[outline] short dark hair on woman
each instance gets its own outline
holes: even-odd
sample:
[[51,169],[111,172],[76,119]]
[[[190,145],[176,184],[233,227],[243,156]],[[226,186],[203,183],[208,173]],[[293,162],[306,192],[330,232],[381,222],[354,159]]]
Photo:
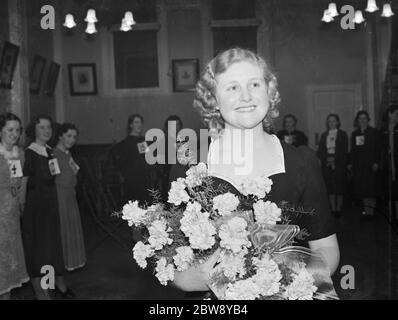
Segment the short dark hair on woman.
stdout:
[[165,121],[164,128],[165,126],[165,131],[168,131],[168,124],[170,121],[174,121],[179,122],[180,125],[183,126],[183,123],[180,117],[176,115],[170,115],[170,117],[169,115]]
[[359,121],[358,121],[360,116],[365,115],[368,121],[370,121],[370,117],[367,111],[363,110],[360,111],[359,110],[355,118],[354,122],[354,126],[355,128],[359,128]]
[[68,132],[69,130],[73,130],[77,132],[77,134],[79,134],[79,130],[74,124],[70,123],[64,123],[60,125],[59,124],[56,135],[58,139],[64,134]]
[[140,119],[142,123],[144,123],[144,119],[140,114],[136,113],[131,115],[130,115],[127,122],[127,134],[128,136],[131,132],[131,127],[130,127],[132,123],[133,123],[136,118]]
[[22,123],[19,117],[14,114],[9,112],[5,112],[5,113],[0,114],[0,131],[5,127],[8,121],[18,121],[22,126]]
[[37,115],[39,116],[35,116],[29,124],[25,132],[28,138],[35,140],[36,138],[36,134],[35,129],[36,131],[36,125],[40,123],[41,120],[48,120],[51,124],[51,128],[53,125],[53,121],[51,117],[47,115]]
[[340,119],[338,115],[334,113],[332,113],[328,115],[326,121],[326,127],[329,131],[329,127],[328,122],[331,117],[335,117],[337,122],[337,128],[340,129],[341,123]]

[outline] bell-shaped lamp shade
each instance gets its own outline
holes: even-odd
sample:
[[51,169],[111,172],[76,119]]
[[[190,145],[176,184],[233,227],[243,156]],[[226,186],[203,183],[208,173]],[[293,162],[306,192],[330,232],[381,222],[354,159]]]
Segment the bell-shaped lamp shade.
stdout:
[[354,21],[356,24],[360,24],[364,22],[365,20],[364,18],[361,10],[357,10],[355,13]]
[[330,10],[324,10],[324,12],[323,16],[321,20],[322,21],[326,23],[329,23],[333,21],[334,19],[331,15],[329,11]]
[[120,29],[122,31],[127,32],[131,30],[132,28],[128,23],[126,19],[123,19],[122,22]]
[[330,14],[333,18],[339,15],[339,12],[338,14],[336,3],[330,3],[328,7],[328,10]]
[[93,9],[89,9],[87,13],[87,15],[85,19],[85,22],[91,23],[95,23],[99,21],[98,20],[96,16],[96,11]]
[[127,11],[125,14],[123,21],[124,20],[125,20],[127,24],[127,25],[132,26],[136,24],[135,19],[134,21],[133,13],[131,11]]
[[380,8],[377,7],[376,0],[368,0],[367,4],[367,8],[364,10],[371,13],[376,11]]
[[381,15],[383,17],[389,18],[390,17],[394,15],[394,13],[391,8],[391,5],[389,4],[384,4],[383,7],[383,11]]
[[65,22],[63,26],[65,26],[67,28],[71,29],[75,27],[76,25],[74,18],[72,14],[67,14],[65,18]]
[[85,32],[89,34],[93,34],[97,33],[97,30],[95,24],[96,23],[88,22],[87,27]]

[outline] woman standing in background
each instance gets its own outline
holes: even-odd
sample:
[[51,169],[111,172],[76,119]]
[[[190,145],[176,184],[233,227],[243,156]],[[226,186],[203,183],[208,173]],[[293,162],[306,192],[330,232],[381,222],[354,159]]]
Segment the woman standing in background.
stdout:
[[283,130],[279,131],[277,135],[279,139],[283,141],[288,144],[294,145],[296,147],[303,146],[307,146],[308,144],[308,138],[303,132],[296,129],[297,122],[297,118],[292,114],[288,114],[284,116],[283,121]]
[[121,176],[123,183],[123,204],[129,201],[137,200],[142,203],[149,202],[151,199],[149,189],[152,189],[151,166],[145,161],[145,154],[147,151],[148,146],[143,135],[143,128],[144,120],[142,116],[138,114],[133,114],[128,118],[127,125],[127,137],[114,148],[117,168]]
[[356,116],[355,121],[355,126],[356,130],[352,133],[351,140],[351,144],[350,163],[349,167],[352,171],[353,177],[353,194],[355,199],[360,200],[363,207],[362,215],[367,216],[373,216],[376,203],[377,189],[377,174],[379,170],[380,156],[380,143],[378,131],[369,125],[370,118],[368,113],[365,111],[359,111]]
[[20,217],[25,201],[26,181],[23,177],[22,169],[24,160],[24,153],[17,145],[21,132],[21,120],[15,115],[11,113],[5,113],[0,115],[0,300],[9,299],[11,290],[22,285],[25,282],[30,281],[26,270],[25,261],[20,228]]
[[329,197],[332,212],[339,217],[343,203],[343,198],[346,180],[346,172],[348,149],[348,138],[346,132],[340,130],[340,120],[338,114],[329,114],[326,121],[327,131],[322,134],[318,150],[318,156],[321,161],[323,176],[325,180]]
[[[55,176],[60,173],[59,166],[53,154],[53,150],[47,145],[52,136],[52,121],[50,117],[42,115],[34,118],[27,128],[26,133],[34,142],[30,144],[25,153],[24,175],[28,178],[26,203],[23,216],[22,225],[22,232],[27,269],[37,298],[43,300],[51,300],[49,289],[41,287],[41,278],[43,277],[43,267],[49,266],[55,275],[55,291],[61,293],[70,297],[75,296],[67,287],[63,275],[65,270],[64,266],[61,237],[57,195],[55,183]],[[44,272],[49,272],[45,268]]]
[[61,234],[64,258],[65,268],[70,271],[83,267],[86,261],[85,247],[80,215],[78,204],[76,198],[76,193],[75,189],[77,182],[77,174],[79,170],[79,166],[75,162],[69,150],[75,145],[78,134],[78,130],[73,124],[65,123],[60,126],[57,134],[58,142],[57,146],[54,150],[54,154],[58,161],[61,173],[56,176],[56,184],[59,207]]

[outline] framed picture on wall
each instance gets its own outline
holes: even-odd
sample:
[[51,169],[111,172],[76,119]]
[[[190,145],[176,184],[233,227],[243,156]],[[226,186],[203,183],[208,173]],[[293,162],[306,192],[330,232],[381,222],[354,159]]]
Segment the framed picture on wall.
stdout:
[[180,60],[172,60],[173,76],[173,90],[176,92],[182,92],[193,91],[197,82],[199,78],[199,59],[184,59]]
[[70,93],[72,96],[87,95],[96,95],[98,92],[97,86],[96,71],[96,63],[82,63],[80,64],[69,64],[68,67],[69,75]]
[[18,58],[19,50],[19,46],[13,44],[7,41],[4,44],[0,61],[0,88],[12,89],[12,85],[13,77]]
[[44,88],[44,93],[49,96],[53,96],[56,87],[59,74],[60,70],[60,65],[54,62],[51,62],[45,83]]
[[30,71],[30,92],[33,94],[37,94],[39,93],[46,64],[46,60],[45,58],[38,55],[35,55],[33,58],[32,65]]

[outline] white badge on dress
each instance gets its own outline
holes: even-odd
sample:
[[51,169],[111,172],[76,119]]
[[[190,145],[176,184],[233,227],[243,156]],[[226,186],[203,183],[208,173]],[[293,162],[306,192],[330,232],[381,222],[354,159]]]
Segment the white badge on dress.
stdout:
[[59,175],[61,173],[58,161],[55,157],[54,159],[49,160],[49,167],[51,175]]
[[70,157],[69,164],[74,173],[77,174],[80,169],[80,168],[75,162],[72,157],[71,159]]
[[138,143],[137,145],[139,153],[142,154],[143,154],[149,151],[148,144],[145,142],[141,142],[143,143]]
[[356,136],[356,146],[363,146],[365,143],[365,136],[361,135],[362,136]]
[[294,140],[292,135],[285,135],[284,138],[285,143],[289,144],[293,144],[293,140]]
[[8,160],[8,162],[10,173],[11,178],[19,178],[23,176],[21,161],[19,160]]

